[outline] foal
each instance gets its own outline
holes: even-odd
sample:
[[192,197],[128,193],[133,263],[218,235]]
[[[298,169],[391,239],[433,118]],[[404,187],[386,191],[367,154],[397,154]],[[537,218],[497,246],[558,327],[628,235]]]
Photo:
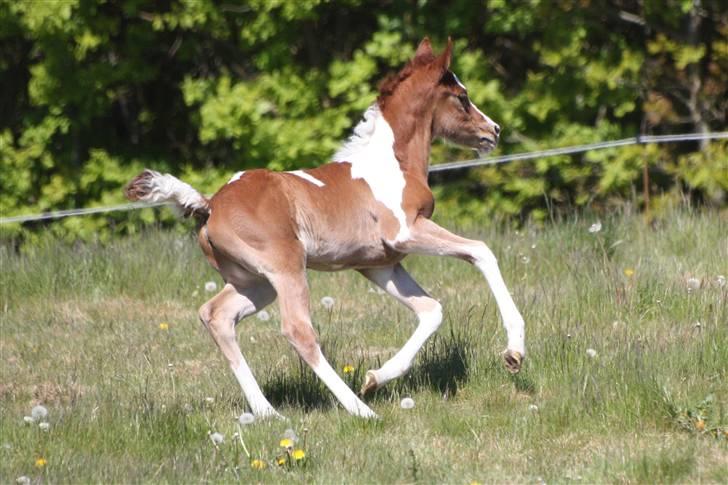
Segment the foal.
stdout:
[[236,342],[236,322],[263,309],[278,296],[282,320],[282,332],[302,358],[324,382],[349,413],[369,419],[377,415],[355,395],[324,358],[311,322],[306,268],[327,271],[355,269],[415,313],[420,324],[403,347],[379,369],[368,371],[361,391],[363,395],[408,372],[419,349],[442,323],[442,307],[402,268],[401,261],[409,254],[453,256],[472,263],[483,273],[494,294],[509,341],[503,355],[508,371],[518,372],[525,354],[524,322],[503,281],[494,255],[484,243],[454,235],[430,220],[435,203],[427,182],[431,141],[438,136],[485,153],[495,148],[501,128],[471,103],[465,87],[449,69],[452,49],[451,40],[443,53],[435,56],[427,37],[420,44],[413,59],[397,74],[381,83],[378,99],[366,112],[350,138],[334,156],[332,162],[316,168],[282,173],[259,169],[238,173],[210,199],[172,176],[145,170],[126,186],[128,199],[154,202],[170,201],[200,221],[198,240],[204,254],[226,283],[221,291],[201,307],[198,315],[229,363],[255,416],[279,416],[261,391]]

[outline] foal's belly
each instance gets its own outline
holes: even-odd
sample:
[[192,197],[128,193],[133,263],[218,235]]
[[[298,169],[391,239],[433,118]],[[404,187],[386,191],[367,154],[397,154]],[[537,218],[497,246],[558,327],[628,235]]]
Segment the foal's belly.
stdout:
[[312,248],[307,247],[307,268],[322,271],[336,271],[348,269],[363,269],[367,268],[391,266],[402,260],[405,254],[394,251],[381,241],[373,240],[368,243],[364,241],[359,241],[355,243],[343,244],[330,241],[319,244]]

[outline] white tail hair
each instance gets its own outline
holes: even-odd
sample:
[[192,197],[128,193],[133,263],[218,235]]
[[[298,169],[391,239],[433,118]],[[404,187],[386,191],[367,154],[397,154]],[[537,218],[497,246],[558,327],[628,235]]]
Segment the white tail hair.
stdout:
[[146,169],[136,177],[125,187],[125,194],[128,199],[133,201],[158,202],[171,202],[186,216],[193,215],[206,218],[210,211],[208,199],[188,184],[169,174],[164,174]]

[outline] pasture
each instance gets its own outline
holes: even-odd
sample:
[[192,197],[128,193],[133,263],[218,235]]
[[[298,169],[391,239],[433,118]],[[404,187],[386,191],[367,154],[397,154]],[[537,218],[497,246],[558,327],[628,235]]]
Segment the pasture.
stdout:
[[[19,254],[9,247],[0,247],[2,338],[0,342],[0,483],[10,483],[25,475],[34,483],[95,482],[157,483],[242,482],[386,483],[683,482],[726,483],[728,471],[728,287],[718,276],[728,276],[728,225],[725,214],[676,210],[649,228],[638,215],[623,214],[602,220],[599,232],[588,231],[595,218],[574,218],[541,228],[473,228],[460,232],[485,240],[497,255],[503,275],[526,321],[528,355],[521,373],[512,377],[504,370],[499,353],[505,348],[505,336],[493,297],[480,273],[463,262],[439,258],[408,258],[404,265],[444,307],[445,321],[438,335],[422,350],[411,373],[366,399],[382,419],[368,422],[348,416],[302,363],[281,335],[276,303],[268,307],[269,320],[252,317],[238,325],[241,348],[268,398],[286,418],[239,426],[237,417],[247,409],[238,384],[197,317],[197,308],[211,296],[204,283],[221,281],[202,256],[191,233],[154,230],[101,245],[69,245],[49,238]],[[358,390],[365,372],[394,353],[414,330],[415,317],[356,273],[311,273],[313,317],[327,357],[354,389]],[[295,430],[305,459],[285,458],[286,466],[276,465],[280,440],[288,428]],[[37,403],[48,407],[48,430],[23,420]],[[414,399],[414,409],[399,407],[403,397]],[[330,310],[320,303],[325,295],[335,299]],[[215,445],[209,434],[221,433],[225,440]]]

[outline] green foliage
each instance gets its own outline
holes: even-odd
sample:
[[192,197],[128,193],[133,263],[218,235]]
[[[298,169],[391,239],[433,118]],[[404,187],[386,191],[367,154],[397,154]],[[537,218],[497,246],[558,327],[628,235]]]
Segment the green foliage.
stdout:
[[[365,108],[375,100],[377,81],[410,58],[418,41],[427,34],[441,47],[449,34],[456,41],[453,68],[466,83],[473,100],[504,127],[500,154],[633,136],[642,133],[724,130],[728,79],[728,15],[718,0],[646,2],[633,10],[607,2],[480,2],[420,2],[414,7],[404,2],[288,0],[219,3],[211,0],[175,0],[162,6],[133,0],[33,2],[0,1],[0,169],[0,212],[4,216],[121,202],[121,186],[143,165],[185,176],[203,192],[213,193],[233,172],[253,166],[284,170],[325,163]],[[638,192],[647,163],[654,193],[673,198],[687,190],[697,201],[725,205],[725,143],[662,147],[636,147],[517,163],[459,174],[459,180],[437,190],[444,199],[439,206],[474,220],[504,213],[507,217],[544,219],[550,210],[584,206],[607,207]],[[137,215],[131,213],[50,224],[54,230],[69,237],[108,237],[111,233],[130,230]],[[435,162],[471,157],[469,153],[440,143],[432,150]],[[2,234],[18,234],[21,226],[5,227]],[[658,206],[665,196],[652,198]]]

